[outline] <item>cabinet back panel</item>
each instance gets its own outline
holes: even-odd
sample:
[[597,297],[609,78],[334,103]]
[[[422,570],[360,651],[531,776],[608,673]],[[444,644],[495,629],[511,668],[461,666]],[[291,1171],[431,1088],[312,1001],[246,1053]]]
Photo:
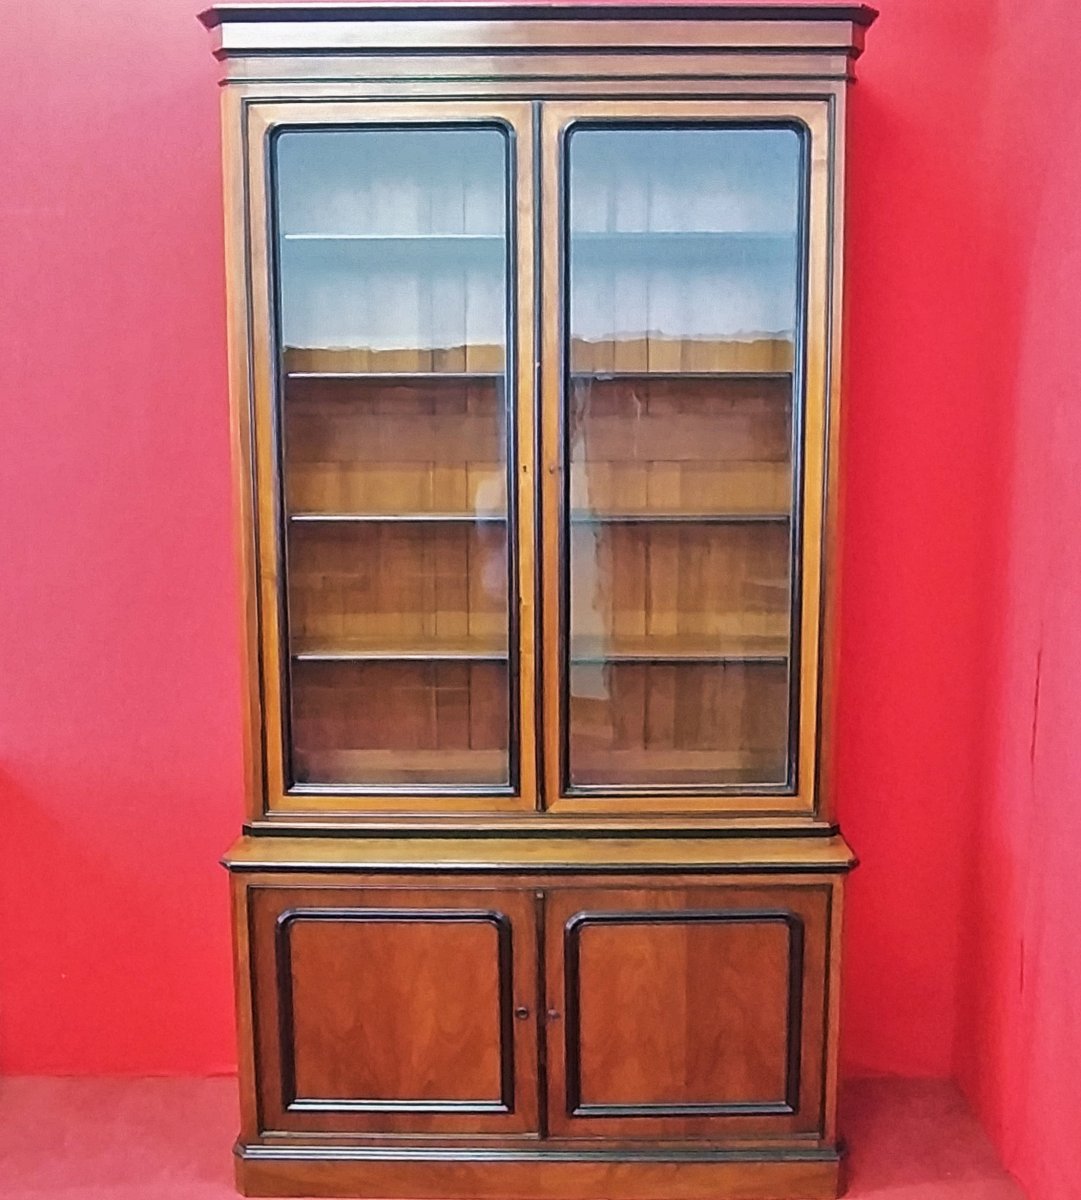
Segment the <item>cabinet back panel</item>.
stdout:
[[744,460],[786,463],[790,460],[790,414],[787,400],[750,388],[742,398],[733,386],[699,379],[680,381],[669,379],[662,385],[651,381],[575,382],[573,391],[569,454],[570,462],[617,461],[651,463],[655,461],[728,462]]
[[571,512],[652,514],[767,515],[787,516],[791,506],[791,443],[790,382],[786,377],[764,381],[749,379],[734,380],[668,377],[657,381],[643,376],[630,379],[598,379],[574,382],[569,443]]
[[572,526],[570,571],[571,589],[570,636],[631,637],[685,635],[694,637],[787,634],[790,608],[789,534],[786,525],[658,524],[592,524]]
[[[591,339],[573,336],[570,345],[572,371],[602,374],[616,372],[702,371],[744,373],[779,373],[792,371],[793,362],[793,343],[790,337],[724,337],[664,336],[655,332],[636,337],[621,333],[607,338]],[[621,272],[611,285],[611,290],[599,298],[610,303],[618,302],[627,286],[642,288],[646,280],[630,278],[631,272]]]
[[787,666],[783,663],[724,664],[689,662],[675,664],[623,662],[572,666],[570,705],[570,758],[572,783],[596,786],[614,782],[643,785],[729,783],[746,783],[757,779],[784,780],[787,745]]
[[316,379],[290,381],[285,409],[286,496],[289,512],[430,513],[506,512],[506,416],[499,386],[450,381],[404,383]]
[[297,783],[376,785],[503,783],[508,779],[509,731],[507,671],[505,662],[295,662],[292,679],[293,772]]
[[291,634],[300,639],[388,639],[459,639],[468,638],[505,642],[508,625],[506,526],[500,524],[426,525],[394,522],[369,524],[294,524],[290,530],[289,613]]

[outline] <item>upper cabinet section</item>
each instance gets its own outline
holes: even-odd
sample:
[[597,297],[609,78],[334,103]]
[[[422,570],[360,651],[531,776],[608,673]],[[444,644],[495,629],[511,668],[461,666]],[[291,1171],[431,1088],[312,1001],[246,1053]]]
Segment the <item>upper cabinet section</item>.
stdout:
[[446,823],[498,817],[577,827],[656,820],[809,823],[829,820],[844,171],[846,89],[871,10],[854,5],[556,5],[223,6],[208,13],[224,64],[231,363],[247,630],[248,761],[253,820]]

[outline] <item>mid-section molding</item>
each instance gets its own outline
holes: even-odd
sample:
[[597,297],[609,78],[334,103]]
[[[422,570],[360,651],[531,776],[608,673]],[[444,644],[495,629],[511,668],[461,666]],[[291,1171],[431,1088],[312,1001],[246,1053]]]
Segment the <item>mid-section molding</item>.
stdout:
[[723,873],[730,874],[838,874],[848,872],[857,862],[843,837],[785,838],[614,838],[573,840],[562,838],[452,838],[241,837],[222,860],[231,872],[341,872],[405,873],[437,871],[451,873],[511,872],[529,875],[598,873],[667,874]]

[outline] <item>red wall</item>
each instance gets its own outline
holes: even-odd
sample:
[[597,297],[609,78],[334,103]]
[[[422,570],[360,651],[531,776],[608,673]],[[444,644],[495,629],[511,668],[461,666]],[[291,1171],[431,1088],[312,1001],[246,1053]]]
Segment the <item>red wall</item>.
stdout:
[[[1080,30],[1073,0],[883,0],[853,99],[847,504],[838,796],[847,831],[864,861],[851,886],[845,1025],[847,1070],[960,1075],[1014,1162],[1036,1170],[1035,1120],[1054,1102],[1060,1145],[1079,1124],[1060,1041],[1069,1028],[1068,984],[1081,984],[1071,940],[1065,829],[1077,829],[1081,767],[1069,717],[1081,604],[1068,602],[1081,580],[1076,535],[1079,436],[1075,334],[1079,113],[1068,86]],[[190,0],[100,0],[92,6],[15,6],[5,19],[0,250],[4,470],[0,471],[0,804],[4,822],[0,900],[0,1069],[10,1072],[208,1072],[233,1062],[225,879],[215,860],[240,825],[241,775],[225,389],[216,70]],[[1033,723],[1034,655],[1042,637],[1040,716]]]
[[991,380],[1001,408],[1003,438],[997,488],[999,533],[990,610],[986,711],[973,863],[962,955],[962,1020],[957,1048],[958,1074],[1010,1166],[1026,1184],[1032,1200],[1075,1200],[1081,1193],[1081,1103],[1075,1083],[1081,1075],[1081,861],[1081,725],[1078,720],[1081,655],[1081,121],[1081,96],[1076,87],[1081,11],[1071,0],[1045,0],[1043,4],[1015,5],[987,23],[994,87],[983,102],[979,161],[997,277],[987,336],[995,341]]
[[0,137],[0,395],[2,402],[0,498],[0,1068],[9,1072],[162,1072],[224,1070],[233,1062],[226,881],[215,860],[237,831],[241,807],[241,762],[229,495],[216,70],[189,0],[102,0],[93,4],[5,4]]
[[984,243],[972,151],[986,71],[982,26],[987,0],[885,0],[879,22],[871,29],[852,99],[848,248],[849,360],[845,439],[845,518],[838,791],[843,826],[863,862],[850,887],[843,1048],[848,1071],[948,1074],[956,1033],[958,952],[964,877],[959,865],[970,838],[978,785],[991,517],[999,423],[986,395],[989,354],[984,313],[972,298],[994,292],[994,268]]

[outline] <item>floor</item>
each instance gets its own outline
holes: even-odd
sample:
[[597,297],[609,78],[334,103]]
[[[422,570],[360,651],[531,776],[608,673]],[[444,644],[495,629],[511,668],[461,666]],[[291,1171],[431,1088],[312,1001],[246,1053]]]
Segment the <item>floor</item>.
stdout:
[[[0,1078],[0,1199],[9,1200],[228,1200],[232,1197],[230,1147],[236,1124],[235,1084],[231,1079],[65,1080]],[[843,1097],[844,1129],[851,1146],[849,1200],[1025,1200],[1022,1191],[999,1168],[987,1140],[954,1087],[944,1083],[876,1080],[849,1084]]]

